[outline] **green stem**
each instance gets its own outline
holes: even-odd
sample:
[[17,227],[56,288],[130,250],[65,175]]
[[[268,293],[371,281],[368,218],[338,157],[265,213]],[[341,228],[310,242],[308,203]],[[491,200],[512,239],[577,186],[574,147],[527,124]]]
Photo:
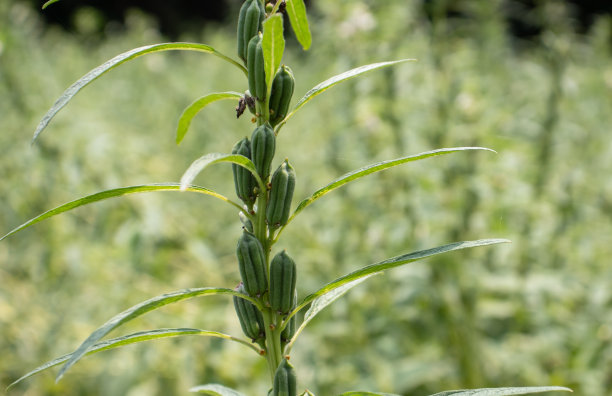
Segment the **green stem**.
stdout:
[[263,314],[264,318],[267,353],[266,356],[270,373],[272,384],[274,381],[274,375],[278,366],[282,360],[282,353],[280,339],[281,330],[279,326],[277,326],[277,315],[268,308]]

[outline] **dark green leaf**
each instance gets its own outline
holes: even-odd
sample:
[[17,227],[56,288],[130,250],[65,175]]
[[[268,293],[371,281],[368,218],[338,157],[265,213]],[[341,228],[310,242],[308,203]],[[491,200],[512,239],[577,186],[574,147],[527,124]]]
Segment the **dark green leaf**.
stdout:
[[[233,337],[229,335],[217,332],[197,329],[185,328],[171,328],[169,329],[159,329],[139,332],[124,336],[99,342],[92,346],[86,354],[89,355],[127,345],[155,339],[191,335],[208,336],[221,338],[238,342],[247,346],[255,350],[259,355],[260,351],[254,344],[247,341]],[[67,354],[45,363],[24,375],[9,385],[7,390],[26,379],[42,371],[60,364],[70,359],[73,354]]]
[[128,61],[147,54],[171,50],[181,50],[196,51],[208,53],[215,55],[227,61],[236,66],[246,74],[246,69],[237,62],[219,52],[208,45],[195,43],[164,43],[145,46],[133,49],[118,55],[92,70],[82,77],[68,88],[57,100],[48,112],[47,112],[38,125],[34,134],[33,142],[46,127],[51,120],[80,90],[105,73],[118,66]]
[[72,366],[90,351],[93,346],[109,332],[127,322],[153,310],[157,309],[163,306],[183,300],[196,297],[214,295],[228,295],[237,296],[248,300],[261,309],[259,302],[257,300],[231,289],[221,288],[191,288],[157,296],[134,306],[112,318],[92,333],[77,349],[71,356],[67,363],[63,366],[56,378],[56,382],[60,380],[66,372]]
[[[175,183],[165,183],[163,184],[151,184],[125,187],[103,191],[87,196],[78,199],[59,206],[29,220],[11,231],[7,234],[0,238],[0,241],[7,237],[16,233],[39,222],[59,214],[88,204],[107,199],[135,193],[162,191],[181,191],[180,185]],[[241,206],[222,195],[202,187],[192,185],[185,188],[186,191],[190,191],[208,195],[218,198],[242,210]]]
[[264,65],[266,78],[267,96],[268,99],[270,95],[272,82],[276,72],[280,65],[283,55],[285,45],[285,41],[283,35],[283,21],[282,16],[277,14],[268,18],[263,24],[263,30],[262,47],[264,58]]
[[454,390],[437,393],[429,396],[501,396],[520,395],[556,391],[563,391],[572,392],[572,390],[568,388],[556,386],[546,386],[542,387],[517,387],[495,388],[468,389],[460,390]]
[[305,50],[309,50],[312,40],[311,33],[309,27],[307,17],[306,8],[303,0],[288,0],[285,2],[286,6],[286,10],[291,24],[297,39]]
[[198,112],[202,110],[206,106],[216,101],[228,99],[238,99],[242,98],[242,94],[235,92],[223,92],[219,93],[212,93],[204,96],[196,100],[185,109],[179,119],[177,128],[176,139],[176,143],[178,144],[182,141],[190,126],[192,120]]
[[205,384],[207,385],[202,385],[191,388],[189,391],[192,392],[205,394],[211,396],[244,396],[242,393],[218,384]]

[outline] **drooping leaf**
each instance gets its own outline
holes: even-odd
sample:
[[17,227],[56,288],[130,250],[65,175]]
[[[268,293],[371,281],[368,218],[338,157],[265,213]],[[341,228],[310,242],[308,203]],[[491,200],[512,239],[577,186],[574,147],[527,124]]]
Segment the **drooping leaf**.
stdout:
[[213,93],[203,96],[192,103],[184,110],[179,119],[176,134],[176,144],[180,144],[186,134],[195,115],[208,105],[216,101],[230,99],[240,99],[242,95],[236,92],[222,92],[220,93]]
[[263,30],[262,47],[264,59],[265,77],[266,75],[267,99],[270,95],[272,82],[276,72],[280,65],[284,53],[285,41],[283,35],[283,20],[281,15],[276,14],[276,15],[269,17],[263,24]]
[[281,123],[277,126],[277,130],[303,106],[312,99],[323,92],[341,82],[343,82],[358,76],[366,72],[389,66],[410,61],[415,61],[415,59],[404,59],[400,60],[376,63],[358,67],[332,77],[320,83],[308,91],[297,103],[294,108]]
[[262,190],[265,189],[265,186],[260,178],[252,161],[246,157],[238,154],[231,154],[211,153],[203,156],[193,162],[183,175],[181,179],[181,189],[186,189],[200,172],[208,166],[213,164],[225,162],[234,163],[247,169],[253,174],[259,185]]
[[372,274],[380,272],[426,258],[452,251],[481,246],[503,243],[508,243],[511,241],[504,239],[484,239],[482,240],[457,242],[433,248],[398,256],[373,264],[364,267],[360,269],[345,275],[327,284],[317,291],[305,297],[303,301],[288,315],[287,320],[316,299],[339,288],[351,282],[368,276]]
[[286,0],[286,10],[292,27],[297,39],[302,46],[304,50],[309,50],[312,40],[312,39],[307,18],[306,8],[303,0]]
[[[22,230],[51,217],[88,204],[120,196],[137,193],[161,191],[180,191],[180,185],[175,183],[164,183],[162,184],[152,184],[124,187],[115,189],[107,190],[83,197],[59,206],[31,219],[17,227],[5,235],[0,238],[0,241]],[[213,191],[202,187],[190,185],[185,188],[186,191],[196,192],[218,198],[242,210],[240,205],[224,196]]]
[[231,289],[223,288],[191,288],[169,293],[154,297],[130,308],[113,317],[95,331],[80,345],[60,371],[56,378],[56,382],[60,380],[69,368],[73,366],[78,361],[99,341],[108,333],[121,325],[146,313],[166,305],[187,299],[196,297],[214,295],[231,295],[246,299],[254,304],[261,309],[262,308],[257,300]]
[[381,393],[377,393],[361,391],[349,391],[337,396],[400,396],[395,394]]
[[[86,354],[86,356],[100,352],[140,342],[170,337],[174,337],[192,335],[207,336],[220,338],[235,341],[247,346],[256,351],[259,355],[260,351],[258,347],[248,341],[225,334],[217,332],[205,330],[188,328],[169,328],[167,329],[159,329],[139,332],[99,342],[93,345]],[[9,385],[6,389],[6,391],[24,380],[34,375],[47,369],[58,365],[70,359],[73,354],[66,354],[43,364],[24,375]]]
[[542,387],[516,387],[494,388],[469,389],[445,391],[429,396],[500,396],[521,395],[557,391],[573,392],[570,388],[555,386],[544,386]]
[[403,157],[396,159],[384,161],[369,165],[350,172],[333,181],[315,192],[309,197],[301,201],[287,223],[287,224],[298,214],[305,208],[324,195],[350,182],[371,174],[377,172],[406,163],[420,160],[440,155],[469,150],[483,150],[496,152],[490,149],[479,147],[458,147],[456,148],[444,148],[425,152],[415,155]]
[[46,127],[55,115],[83,88],[105,73],[122,64],[143,55],[164,51],[175,50],[182,50],[203,52],[212,54],[225,60],[234,65],[247,74],[246,70],[242,65],[211,47],[205,44],[177,42],[178,43],[165,43],[149,45],[133,49],[118,55],[90,71],[73,84],[62,94],[48,111],[39,123],[34,134],[33,141],[37,139],[40,134]]
[[50,0],[46,2],[45,2],[42,7],[43,10],[49,6],[50,5],[60,1],[61,0]]
[[192,392],[205,394],[211,396],[245,396],[239,392],[224,386],[217,384],[207,384],[205,385],[200,385],[192,388],[188,391]]
[[290,342],[288,343],[286,353],[288,354],[297,338],[306,326],[319,312],[342,296],[352,288],[363,282],[372,276],[377,274],[376,272],[349,282],[313,300],[310,307],[306,313],[300,326],[296,331]]

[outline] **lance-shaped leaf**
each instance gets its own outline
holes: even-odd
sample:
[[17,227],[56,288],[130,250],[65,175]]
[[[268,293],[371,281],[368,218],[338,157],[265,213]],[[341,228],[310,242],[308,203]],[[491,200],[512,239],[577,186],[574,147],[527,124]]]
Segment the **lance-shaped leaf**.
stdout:
[[50,5],[60,1],[61,0],[50,0],[46,2],[45,2],[42,7],[42,9],[44,9]]
[[[160,184],[150,184],[125,187],[103,191],[77,199],[61,205],[27,221],[0,238],[0,241],[22,230],[51,217],[88,204],[108,199],[136,193],[163,191],[180,191],[180,185],[176,183],[164,183]],[[243,210],[240,205],[224,196],[213,191],[202,187],[190,185],[185,188],[186,191],[196,192],[218,198],[236,207],[240,210]]]
[[563,391],[572,392],[570,388],[555,386],[544,386],[542,387],[516,387],[494,388],[469,389],[459,390],[454,390],[437,393],[429,396],[500,396],[521,395],[557,391]]
[[243,167],[250,171],[254,176],[263,192],[265,189],[265,185],[259,176],[253,162],[245,156],[237,154],[231,154],[211,153],[203,156],[193,162],[183,175],[181,179],[181,189],[187,189],[188,187],[198,174],[209,165],[226,162],[233,163]]
[[306,313],[300,326],[296,331],[290,342],[287,344],[285,354],[289,354],[290,351],[295,341],[306,326],[319,312],[342,296],[351,289],[378,273],[374,273],[349,282],[313,300],[310,307]]
[[154,297],[130,308],[113,317],[95,331],[80,345],[60,371],[56,378],[56,382],[60,380],[69,368],[73,366],[78,361],[99,341],[107,334],[111,331],[125,323],[134,319],[146,313],[172,303],[195,297],[215,295],[231,295],[246,299],[261,309],[263,309],[257,300],[242,293],[226,288],[191,288]]
[[266,80],[267,93],[266,98],[270,97],[272,82],[282,59],[285,45],[285,41],[283,35],[283,21],[282,16],[277,14],[267,19],[263,24],[263,30],[262,47],[264,59],[264,64]]
[[214,49],[214,48],[204,44],[176,42],[178,43],[165,43],[149,45],[136,48],[118,55],[90,71],[73,84],[62,94],[48,111],[39,123],[34,134],[33,141],[37,138],[56,114],[83,88],[105,73],[118,66],[128,61],[144,55],[163,51],[178,50],[195,51],[209,53],[221,58],[231,63],[247,74],[246,69],[237,62]]
[[220,93],[212,93],[204,96],[191,103],[182,113],[178,121],[176,136],[176,144],[180,144],[187,132],[190,126],[192,120],[196,115],[199,112],[208,105],[216,101],[230,99],[238,99],[242,98],[242,94],[235,92],[222,92]]
[[199,393],[211,396],[244,396],[243,394],[230,388],[217,384],[207,384],[205,385],[201,385],[193,387],[189,390],[190,392]]
[[487,148],[477,147],[458,147],[456,148],[444,148],[425,152],[415,155],[403,157],[396,159],[384,161],[369,165],[350,172],[333,181],[315,192],[309,197],[301,201],[287,223],[288,224],[295,216],[312,203],[326,194],[350,182],[371,174],[403,164],[420,160],[440,155],[469,150],[482,150],[494,152],[496,151]]
[[[86,356],[100,352],[105,351],[140,342],[165,338],[192,335],[215,337],[238,342],[254,350],[259,354],[261,353],[260,349],[256,346],[248,341],[219,332],[189,328],[170,328],[166,329],[159,329],[139,332],[99,342],[93,345],[86,354]],[[72,357],[72,353],[59,357],[43,364],[27,373],[9,385],[6,389],[6,391],[24,380],[34,375],[47,369],[58,365],[68,360]]]
[[403,60],[390,61],[371,64],[358,67],[332,77],[322,82],[309,90],[297,103],[294,108],[280,124],[276,128],[277,132],[282,126],[290,118],[303,106],[312,99],[323,92],[341,82],[343,82],[358,76],[369,71],[410,61],[415,61],[415,59],[401,59]]
[[351,282],[371,275],[380,272],[397,267],[426,258],[452,251],[475,247],[504,243],[509,243],[510,241],[506,239],[484,239],[482,240],[457,242],[433,248],[398,256],[373,264],[364,267],[360,269],[345,275],[327,284],[317,291],[305,297],[303,301],[287,316],[286,321],[316,299],[329,293]]
[[307,18],[306,8],[303,0],[286,0],[286,10],[292,27],[297,39],[302,46],[304,50],[309,50],[312,40],[312,39]]
[[381,393],[377,393],[361,391],[349,391],[337,396],[400,396],[395,394]]

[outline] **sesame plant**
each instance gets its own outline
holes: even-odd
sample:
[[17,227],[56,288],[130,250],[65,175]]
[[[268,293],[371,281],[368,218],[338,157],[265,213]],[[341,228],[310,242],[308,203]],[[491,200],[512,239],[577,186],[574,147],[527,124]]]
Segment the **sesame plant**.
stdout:
[[[228,99],[235,103],[237,117],[250,115],[254,127],[226,153],[210,153],[196,159],[184,173],[179,183],[150,184],[124,187],[103,191],[68,202],[31,219],[3,236],[1,240],[43,220],[78,207],[103,200],[135,193],[162,191],[185,191],[215,197],[235,208],[240,222],[236,221],[236,277],[241,279],[236,287],[195,287],[153,297],[118,314],[96,329],[74,352],[61,356],[34,369],[12,383],[9,388],[44,370],[62,364],[56,380],[61,379],[73,365],[85,356],[126,345],[163,338],[196,335],[215,337],[241,344],[267,361],[271,396],[313,395],[306,385],[298,382],[298,372],[291,363],[292,348],[307,325],[320,312],[351,289],[372,277],[394,268],[433,256],[463,249],[509,242],[503,239],[489,239],[455,242],[429,249],[403,254],[359,268],[326,284],[304,296],[298,296],[296,289],[300,259],[291,257],[291,246],[283,246],[280,237],[292,220],[318,199],[344,185],[371,174],[400,165],[437,156],[476,150],[494,151],[483,147],[442,148],[367,165],[339,177],[292,206],[297,172],[286,157],[275,169],[273,165],[277,153],[276,138],[297,111],[317,96],[335,85],[374,70],[404,64],[412,59],[379,62],[358,67],[325,80],[308,91],[291,107],[296,80],[290,67],[282,62],[285,44],[283,14],[287,15],[296,37],[305,51],[311,46],[311,35],[303,0],[285,0],[264,4],[264,0],[245,0],[239,11],[237,29],[237,60],[205,44],[179,42],[148,45],[122,53],[90,71],[66,90],[41,120],[34,134],[35,141],[52,119],[80,90],[105,73],[126,62],[144,55],[170,50],[193,51],[214,55],[244,73],[245,92],[216,92],[202,96],[185,109],[179,119],[176,134],[177,145],[184,139],[194,116],[210,103]],[[163,306],[193,298],[213,295],[231,296],[243,336],[231,335],[214,330],[187,328],[165,328],[143,331],[110,339],[105,338],[107,334],[129,321]],[[228,197],[192,183],[196,177],[209,166],[223,163],[231,165],[236,198]],[[473,389],[441,392],[435,395],[513,395],[570,390],[562,387],[544,386],[538,387]],[[235,396],[244,394],[219,384],[193,386],[192,392],[218,396]],[[365,391],[348,391],[341,395],[394,395]]]

